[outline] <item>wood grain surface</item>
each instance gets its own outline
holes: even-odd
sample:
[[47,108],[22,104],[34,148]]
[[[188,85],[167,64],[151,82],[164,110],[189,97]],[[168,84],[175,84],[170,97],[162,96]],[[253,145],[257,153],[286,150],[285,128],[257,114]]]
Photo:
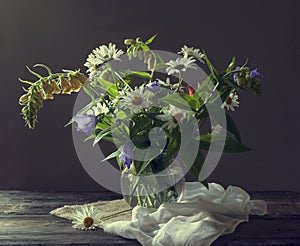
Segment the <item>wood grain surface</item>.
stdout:
[[[15,191],[0,191],[0,245],[140,245],[136,240],[127,240],[123,238],[105,233],[101,230],[91,231],[82,231],[73,229],[69,221],[49,215],[50,211],[56,208],[64,205],[81,204],[93,202],[100,200],[108,200],[120,198],[119,195],[107,192],[95,193],[37,192]],[[249,222],[240,224],[234,233],[221,237],[214,242],[212,246],[227,245],[300,245],[300,192],[251,192],[251,199],[263,199],[267,201],[268,205],[268,213],[264,216],[251,216]]]

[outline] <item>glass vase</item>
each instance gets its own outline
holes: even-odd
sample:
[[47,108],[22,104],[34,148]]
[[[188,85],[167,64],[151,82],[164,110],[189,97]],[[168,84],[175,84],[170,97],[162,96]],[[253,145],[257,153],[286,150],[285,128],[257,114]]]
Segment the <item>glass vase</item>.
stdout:
[[183,171],[179,168],[169,168],[160,172],[156,173],[148,169],[147,171],[137,175],[131,173],[123,172],[121,176],[121,187],[125,201],[132,207],[137,206],[141,206],[153,208],[158,208],[162,204],[168,202],[180,202],[183,195],[185,180]]

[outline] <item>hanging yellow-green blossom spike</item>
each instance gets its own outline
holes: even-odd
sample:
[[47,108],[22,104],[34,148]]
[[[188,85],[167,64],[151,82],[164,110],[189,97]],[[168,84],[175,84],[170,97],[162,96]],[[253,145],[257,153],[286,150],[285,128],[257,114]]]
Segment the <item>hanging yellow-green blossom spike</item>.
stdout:
[[19,104],[23,106],[21,113],[22,114],[26,124],[30,129],[33,129],[37,120],[37,114],[39,110],[43,105],[44,98],[44,94],[39,84],[34,84],[28,89],[27,93],[20,97],[19,102]]
[[19,104],[23,107],[21,111],[26,124],[30,129],[34,128],[37,121],[37,115],[40,109],[42,108],[44,100],[50,99],[54,99],[54,94],[70,94],[73,92],[79,92],[82,87],[88,80],[88,78],[78,70],[74,71],[69,70],[59,73],[53,74],[50,69],[46,66],[42,64],[39,64],[34,66],[34,68],[38,66],[44,68],[48,71],[48,76],[44,77],[27,67],[30,73],[36,76],[38,80],[34,82],[19,79],[21,82],[30,85],[27,89],[23,88],[25,92],[19,99]]

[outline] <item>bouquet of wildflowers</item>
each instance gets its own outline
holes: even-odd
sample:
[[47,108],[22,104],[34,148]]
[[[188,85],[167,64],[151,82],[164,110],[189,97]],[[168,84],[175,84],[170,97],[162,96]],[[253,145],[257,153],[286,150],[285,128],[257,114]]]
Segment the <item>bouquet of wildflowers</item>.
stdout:
[[[170,58],[158,51],[151,50],[149,46],[155,40],[156,34],[144,42],[141,38],[125,39],[126,52],[117,48],[115,44],[101,45],[92,51],[84,65],[88,68],[85,75],[79,70],[63,70],[59,73],[53,73],[50,68],[42,64],[38,64],[33,67],[43,67],[47,73],[46,77],[28,68],[29,72],[36,76],[37,80],[33,82],[20,79],[23,83],[30,85],[18,101],[22,106],[22,114],[28,128],[34,128],[38,112],[46,100],[53,99],[55,94],[67,94],[76,93],[82,90],[91,97],[91,102],[79,111],[69,123],[76,123],[77,130],[87,134],[87,140],[92,140],[94,145],[103,140],[113,142],[117,147],[105,160],[116,158],[122,172],[137,176],[152,173],[158,173],[167,168],[174,159],[180,160],[180,166],[198,179],[205,160],[205,154],[213,147],[212,151],[238,152],[249,151],[248,147],[242,143],[239,131],[229,113],[239,107],[239,91],[244,90],[260,94],[262,75],[255,69],[251,69],[245,64],[238,67],[234,57],[226,68],[220,72],[214,67],[204,51],[194,47],[183,46],[179,52]],[[199,70],[200,66],[208,68],[210,74],[203,78],[198,78],[190,83],[185,75]],[[135,70],[130,66],[125,66],[130,63],[141,64],[141,69]],[[207,130],[207,119],[210,119],[210,126]],[[195,145],[197,151],[190,153]],[[224,120],[221,119],[220,114],[224,116]],[[206,184],[206,179],[200,181]],[[186,130],[188,134],[181,134]],[[180,159],[176,158],[180,152]]]

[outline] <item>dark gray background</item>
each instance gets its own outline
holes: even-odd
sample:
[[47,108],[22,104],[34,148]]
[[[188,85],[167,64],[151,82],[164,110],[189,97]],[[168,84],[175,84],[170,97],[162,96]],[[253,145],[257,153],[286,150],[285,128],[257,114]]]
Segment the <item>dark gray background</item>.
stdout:
[[300,190],[299,175],[300,171],[299,154],[299,105],[298,101],[299,89],[299,1],[237,1],[150,1],[132,0],[128,1],[56,0],[1,0],[0,5],[0,56],[1,80],[0,101],[1,105],[0,140],[0,189],[61,190],[98,190],[103,189],[87,175],[78,160],[72,142],[71,128],[63,126],[71,116],[73,106],[76,96],[57,96],[54,101],[46,102],[39,115],[39,123],[35,130],[27,130],[19,113],[20,108],[16,101],[22,92],[21,85],[16,78],[32,78],[26,71],[25,66],[41,62],[51,66],[56,72],[62,68],[84,68],[83,64],[88,53],[97,46],[112,41],[121,46],[124,38],[140,36],[146,38],[155,33],[159,35],[152,48],[177,52],[183,43],[205,49],[218,68],[223,69],[235,54],[241,64],[249,56],[251,67],[258,67],[264,75],[264,91],[261,97],[248,94],[240,95],[240,108],[233,116],[239,126],[244,142],[254,148],[252,152],[241,154],[225,155],[210,180],[226,185],[230,184],[237,185],[249,190]]

